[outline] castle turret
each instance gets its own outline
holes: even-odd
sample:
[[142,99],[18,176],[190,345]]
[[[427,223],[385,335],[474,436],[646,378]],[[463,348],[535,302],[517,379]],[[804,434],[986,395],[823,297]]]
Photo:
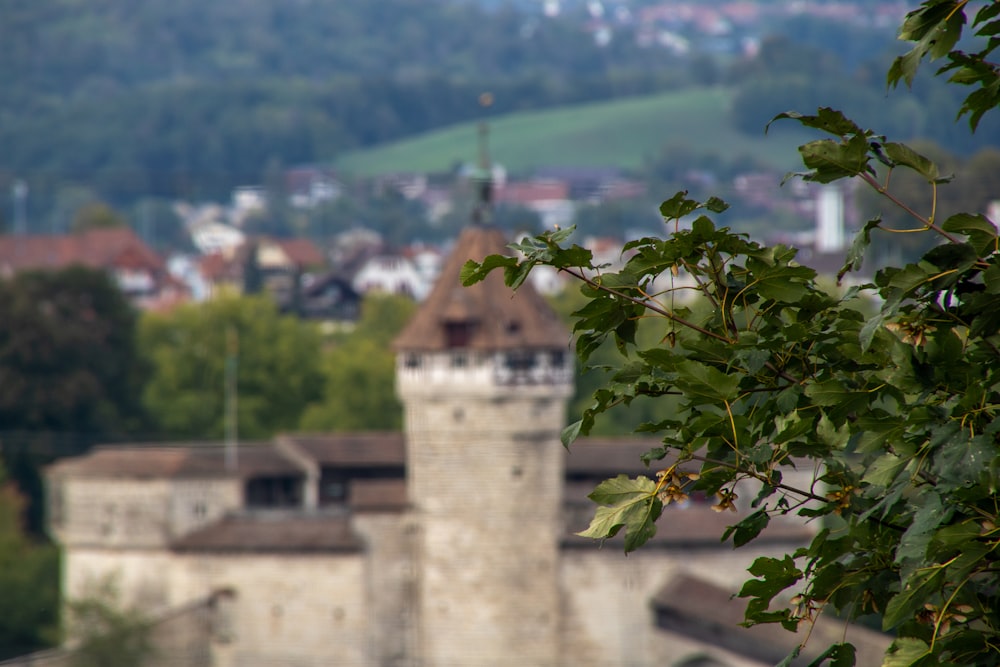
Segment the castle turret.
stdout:
[[397,341],[397,391],[404,405],[410,499],[420,531],[419,604],[420,651],[425,665],[534,665],[556,665],[559,651],[558,543],[562,532],[560,513],[564,454],[559,439],[573,385],[568,332],[542,298],[527,283],[515,293],[505,286],[499,272],[469,289],[462,286],[458,275],[465,261],[506,252],[506,240],[499,230],[475,225],[463,231],[433,290]]

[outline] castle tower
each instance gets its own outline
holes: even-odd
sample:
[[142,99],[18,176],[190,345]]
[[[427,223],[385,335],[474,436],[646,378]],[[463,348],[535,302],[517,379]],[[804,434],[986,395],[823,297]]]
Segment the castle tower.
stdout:
[[560,518],[563,477],[563,452],[559,439],[573,385],[568,333],[545,302],[527,283],[515,293],[505,286],[499,271],[469,289],[460,285],[459,272],[465,261],[507,251],[503,233],[490,227],[472,226],[463,232],[430,295],[397,340],[397,391],[404,405],[409,497],[419,526],[418,587],[419,664],[444,667],[531,665],[537,667],[558,664],[559,645],[558,544],[563,531]]

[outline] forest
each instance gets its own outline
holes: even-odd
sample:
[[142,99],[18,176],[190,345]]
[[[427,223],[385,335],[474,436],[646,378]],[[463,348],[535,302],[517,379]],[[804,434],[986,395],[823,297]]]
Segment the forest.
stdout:
[[[723,86],[735,93],[730,123],[741,131],[759,136],[772,114],[836,97],[862,122],[891,104],[896,125],[887,129],[906,137],[927,137],[963,154],[976,148],[952,121],[960,101],[941,84],[920,79],[911,94],[888,94],[880,73],[896,49],[891,28],[840,23],[803,16],[773,21],[731,39],[757,39],[761,45],[753,57],[720,50],[716,41],[691,36],[692,49],[682,54],[641,44],[632,33],[599,45],[591,34],[584,8],[571,5],[558,17],[544,17],[529,5],[392,0],[376,3],[252,0],[207,4],[190,1],[139,4],[115,0],[81,4],[70,0],[10,1],[0,5],[0,78],[0,209],[0,225],[10,226],[12,182],[23,179],[31,187],[29,218],[41,221],[72,188],[85,188],[118,207],[130,207],[142,199],[220,200],[236,185],[262,182],[269,167],[331,162],[345,151],[374,146],[479,117],[478,95],[485,89],[494,92],[493,115],[685,90],[697,86]],[[995,125],[985,121],[978,138],[981,142],[999,134]],[[723,147],[707,146],[700,151],[721,155]]]

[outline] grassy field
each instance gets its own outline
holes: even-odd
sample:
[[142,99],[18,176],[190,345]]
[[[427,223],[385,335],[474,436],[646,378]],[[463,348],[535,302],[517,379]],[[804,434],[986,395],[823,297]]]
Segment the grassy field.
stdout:
[[[729,123],[730,94],[727,89],[685,89],[679,92],[535,112],[524,112],[489,118],[492,159],[514,173],[527,171],[539,166],[568,165],[638,167],[646,156],[657,153],[662,147],[684,145],[698,152],[721,155],[751,154],[761,161],[783,170],[800,169],[796,147],[803,141],[803,134],[786,130],[764,135],[762,125],[760,135],[750,136],[737,132]],[[339,169],[359,175],[395,172],[448,172],[455,164],[476,160],[477,123],[466,123],[374,148],[345,154],[334,162]]]

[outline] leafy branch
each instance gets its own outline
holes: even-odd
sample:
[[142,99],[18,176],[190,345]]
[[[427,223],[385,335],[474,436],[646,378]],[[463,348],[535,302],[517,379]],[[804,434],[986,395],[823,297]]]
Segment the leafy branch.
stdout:
[[[746,514],[722,535],[741,547],[765,532],[773,515],[792,515],[820,526],[809,544],[782,558],[757,558],[739,595],[747,599],[746,624],[774,622],[793,630],[828,608],[851,618],[879,613],[885,630],[897,633],[882,667],[1000,665],[1000,569],[997,565],[1000,463],[1000,234],[982,213],[962,213],[938,220],[938,190],[949,183],[932,161],[908,147],[864,129],[835,109],[822,107],[814,115],[787,111],[771,121],[789,120],[827,135],[799,147],[806,170],[786,177],[824,184],[856,178],[913,219],[914,228],[888,228],[875,216],[857,233],[837,279],[861,268],[875,233],[930,233],[938,242],[915,263],[879,266],[870,282],[834,295],[818,287],[815,271],[797,262],[794,248],[761,246],[709,219],[727,209],[721,200],[694,201],[682,190],[663,203],[664,234],[625,243],[620,267],[595,266],[590,251],[568,243],[572,229],[544,233],[513,246],[519,257],[494,257],[466,265],[462,278],[469,284],[502,267],[507,284],[517,288],[535,265],[554,267],[578,281],[587,303],[574,314],[578,356],[584,361],[603,344],[611,341],[623,359],[578,421],[564,430],[564,443],[589,432],[603,412],[641,396],[674,396],[668,415],[639,429],[659,436],[661,444],[642,457],[648,463],[668,458],[674,462],[655,477],[607,479],[590,496],[599,505],[584,535],[604,540],[625,529],[625,551],[636,549],[655,535],[656,521],[671,503],[697,492],[718,498],[715,510],[737,509],[737,486],[751,479],[760,487]],[[908,15],[899,34],[915,46],[890,67],[888,84],[911,83],[921,61],[943,59],[954,84],[976,86],[961,109],[974,128],[983,114],[1000,104],[1000,75],[987,56],[1000,45],[1000,1],[985,4],[971,23],[986,46],[970,53],[955,49],[966,23],[967,1],[927,0]],[[890,188],[892,174],[901,169],[917,173],[930,189],[930,212],[924,215]],[[854,665],[854,648],[842,641],[821,654],[812,664]],[[700,469],[681,473],[680,464],[700,464]],[[636,336],[641,327],[657,335]]]

